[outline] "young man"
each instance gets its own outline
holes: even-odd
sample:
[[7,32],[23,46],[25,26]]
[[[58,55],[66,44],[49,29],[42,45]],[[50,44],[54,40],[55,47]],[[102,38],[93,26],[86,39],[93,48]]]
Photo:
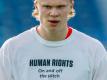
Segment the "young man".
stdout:
[[107,80],[107,70],[106,72],[107,64],[107,55],[106,51],[103,46],[99,41],[88,36],[70,27],[68,27],[67,22],[70,18],[74,16],[75,14],[74,7],[73,9],[74,1],[72,0],[35,0],[34,3],[35,9],[33,13],[33,16],[40,21],[40,25],[39,25],[16,36],[6,41],[2,47],[1,46],[0,55],[0,80]]

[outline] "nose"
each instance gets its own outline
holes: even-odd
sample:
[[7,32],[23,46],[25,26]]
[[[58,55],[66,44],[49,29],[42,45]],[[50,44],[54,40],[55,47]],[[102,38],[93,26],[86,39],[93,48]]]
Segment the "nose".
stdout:
[[50,16],[54,17],[58,17],[59,16],[59,12],[56,8],[52,8],[50,12]]

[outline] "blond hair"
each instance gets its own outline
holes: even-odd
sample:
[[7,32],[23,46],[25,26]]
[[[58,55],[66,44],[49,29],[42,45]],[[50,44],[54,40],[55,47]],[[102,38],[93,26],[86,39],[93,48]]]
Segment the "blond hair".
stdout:
[[[70,13],[69,14],[67,17],[68,17],[68,20],[73,17],[75,16],[75,15],[74,2],[74,0],[70,0],[70,1],[72,5],[70,9]],[[35,7],[32,13],[32,16],[38,20],[39,20],[39,14],[37,8]],[[37,3],[37,0],[34,0],[34,4]]]

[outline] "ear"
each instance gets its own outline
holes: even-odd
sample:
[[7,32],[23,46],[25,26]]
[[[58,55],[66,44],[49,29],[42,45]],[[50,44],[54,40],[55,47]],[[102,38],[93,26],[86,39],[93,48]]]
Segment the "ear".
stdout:
[[74,0],[70,0],[70,8],[73,9],[74,7]]
[[75,12],[74,7],[74,0],[70,0],[70,13],[74,13]]
[[32,14],[33,16],[37,16],[39,13],[38,9],[38,5],[37,1],[34,1],[34,9]]
[[34,7],[37,11],[38,9],[38,2],[36,2],[38,1],[34,2]]

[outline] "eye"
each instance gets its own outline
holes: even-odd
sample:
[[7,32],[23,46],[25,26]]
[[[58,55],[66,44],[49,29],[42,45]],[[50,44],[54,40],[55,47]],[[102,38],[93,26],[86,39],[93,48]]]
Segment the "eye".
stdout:
[[65,8],[67,6],[63,5],[60,5],[56,7],[60,9],[61,8]]
[[49,9],[53,8],[52,7],[48,5],[44,5],[43,7]]

